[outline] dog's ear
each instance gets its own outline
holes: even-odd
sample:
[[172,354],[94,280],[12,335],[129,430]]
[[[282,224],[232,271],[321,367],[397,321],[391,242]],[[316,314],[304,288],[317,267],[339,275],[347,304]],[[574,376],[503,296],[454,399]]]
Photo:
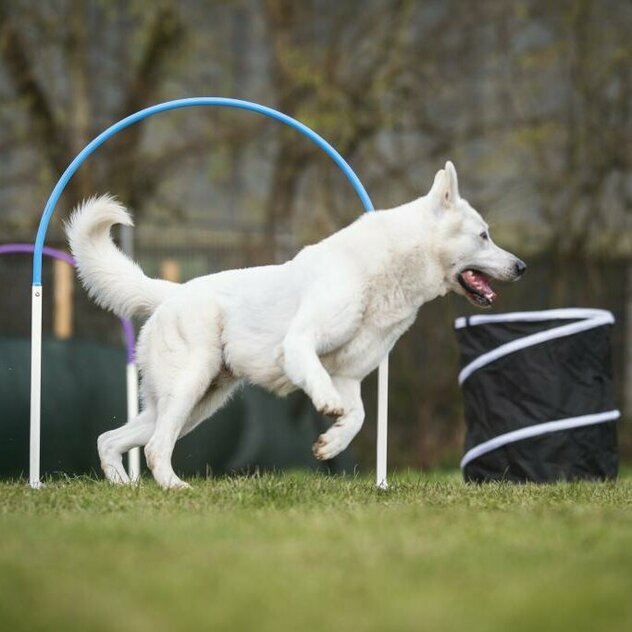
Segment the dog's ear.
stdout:
[[441,169],[436,173],[433,184],[429,195],[433,195],[440,203],[443,208],[449,208],[459,198],[458,183],[458,179],[455,167],[451,161],[446,161],[445,169]]
[[457,173],[453,163],[448,160],[445,166],[445,171],[448,182],[447,185],[447,191],[444,192],[444,201],[451,204],[459,198],[458,179]]
[[433,184],[428,194],[439,197],[444,186],[445,178],[446,174],[444,169],[439,169],[435,175],[434,179]]

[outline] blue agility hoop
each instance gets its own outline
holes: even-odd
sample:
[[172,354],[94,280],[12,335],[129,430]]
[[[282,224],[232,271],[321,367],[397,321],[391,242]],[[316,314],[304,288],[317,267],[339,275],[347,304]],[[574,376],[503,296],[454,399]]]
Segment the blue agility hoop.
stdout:
[[[31,353],[30,469],[29,482],[34,489],[40,487],[41,360],[42,320],[42,255],[48,226],[60,197],[70,179],[87,158],[101,145],[120,131],[135,123],[159,113],[187,107],[216,106],[252,111],[272,118],[296,130],[309,139],[326,153],[341,170],[356,192],[366,212],[373,211],[374,207],[363,185],[349,165],[331,145],[307,126],[293,118],[269,107],[252,102],[237,99],[220,97],[194,97],[165,102],[141,110],[119,121],[94,138],[75,158],[66,169],[55,186],[47,202],[38,227],[33,255]],[[377,485],[386,488],[386,393],[388,377],[388,357],[380,365],[378,384],[378,432]]]
[[373,211],[374,207],[363,185],[349,165],[331,145],[307,126],[293,118],[269,107],[252,102],[236,99],[220,97],[194,97],[170,101],[149,107],[127,117],[114,124],[91,141],[75,158],[67,168],[55,186],[48,200],[41,218],[36,238],[33,262],[33,285],[41,285],[42,251],[48,226],[58,201],[69,180],[88,157],[101,145],[117,133],[135,123],[161,112],[189,107],[208,106],[218,106],[253,111],[277,120],[298,131],[323,150],[338,166],[352,185],[363,205],[365,211]]

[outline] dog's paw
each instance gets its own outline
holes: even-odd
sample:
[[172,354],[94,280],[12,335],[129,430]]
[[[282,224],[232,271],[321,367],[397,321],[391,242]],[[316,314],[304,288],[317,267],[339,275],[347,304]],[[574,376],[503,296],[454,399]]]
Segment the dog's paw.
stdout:
[[190,484],[180,480],[176,483],[174,483],[168,488],[170,489],[183,490],[190,490],[193,488]]
[[343,406],[334,406],[326,405],[319,408],[318,412],[322,415],[330,417],[337,419],[343,417],[345,413]]
[[114,458],[110,460],[101,459],[101,467],[107,480],[114,485],[127,485],[131,483],[130,479],[122,464],[122,460]]
[[323,461],[332,459],[344,450],[348,444],[340,434],[331,430],[319,436],[318,440],[313,445],[312,450],[315,457],[319,460]]
[[114,485],[127,485],[131,484],[131,480],[123,468],[122,464],[114,463],[115,464],[105,463],[102,460],[101,465],[102,469],[107,480]]
[[318,412],[323,415],[337,419],[343,417],[345,413],[344,407],[341,399],[337,396],[333,396],[327,399],[315,399],[314,404]]
[[170,490],[191,490],[192,486],[179,478],[174,476],[166,482],[160,482],[159,484],[163,489]]

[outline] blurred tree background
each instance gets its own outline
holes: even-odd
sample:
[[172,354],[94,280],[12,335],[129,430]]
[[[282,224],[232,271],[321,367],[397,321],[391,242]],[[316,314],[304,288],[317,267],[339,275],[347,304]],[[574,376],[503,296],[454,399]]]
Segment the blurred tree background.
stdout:
[[[612,338],[619,406],[632,418],[632,4],[627,0],[300,0],[48,0],[0,0],[0,228],[3,242],[32,241],[43,205],[55,181],[81,147],[111,123],[145,106],[169,99],[204,95],[229,96],[266,103],[306,123],[332,143],[355,168],[378,209],[393,206],[426,193],[437,170],[449,157],[459,168],[461,193],[490,220],[496,241],[528,261],[530,270],[520,284],[500,288],[496,311],[581,305],[612,309],[617,319]],[[49,233],[50,245],[62,245],[61,221],[77,201],[91,194],[112,191],[135,211],[135,254],[149,273],[159,274],[174,263],[182,279],[225,268],[279,261],[352,221],[362,211],[357,198],[336,167],[307,140],[269,120],[249,113],[198,108],[166,114],[127,129],[97,151],[71,181]],[[452,318],[470,311],[463,299],[449,296],[423,308],[417,322],[392,353],[390,446],[393,464],[426,468],[455,462],[461,450],[463,430],[461,401],[456,381],[458,362]],[[373,377],[364,388],[370,417],[355,446],[363,464],[373,460]],[[116,322],[76,317],[79,335],[117,337]],[[21,311],[3,309],[1,331],[28,336],[27,303]],[[631,456],[632,435],[621,422],[622,450]]]

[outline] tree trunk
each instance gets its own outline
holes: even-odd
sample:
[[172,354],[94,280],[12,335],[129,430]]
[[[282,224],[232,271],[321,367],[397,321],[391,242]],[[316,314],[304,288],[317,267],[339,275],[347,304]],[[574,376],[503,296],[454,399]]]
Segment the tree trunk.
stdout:
[[[90,140],[90,124],[91,114],[87,41],[86,7],[84,0],[73,0],[71,10],[71,27],[68,45],[69,68],[71,79],[71,114],[68,133],[70,138],[69,145],[73,156],[77,155],[86,145]],[[85,163],[74,177],[76,184],[76,192],[81,199],[88,197],[93,191],[90,165]],[[72,200],[73,204],[79,200]]]

